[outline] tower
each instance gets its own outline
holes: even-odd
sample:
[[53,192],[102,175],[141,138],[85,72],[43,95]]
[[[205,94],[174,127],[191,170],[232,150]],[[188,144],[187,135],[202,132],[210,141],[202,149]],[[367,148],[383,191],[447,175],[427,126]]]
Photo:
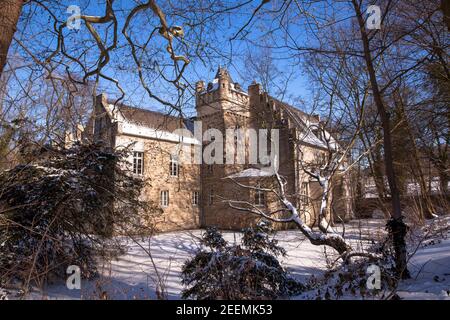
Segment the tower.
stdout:
[[249,99],[247,93],[241,89],[239,83],[233,81],[227,69],[219,66],[214,79],[205,86],[204,81],[198,81],[196,84],[196,103],[197,117],[201,117],[219,112],[230,112],[244,116],[248,116],[248,105]]
[[[210,164],[203,161],[201,167],[202,203],[201,224],[206,225],[219,225],[226,228],[235,228],[236,220],[229,216],[230,207],[221,201],[225,195],[231,198],[238,198],[232,192],[243,193],[231,181],[227,181],[223,178],[244,169],[245,164],[227,163],[227,151],[234,140],[226,139],[226,129],[245,129],[249,124],[249,96],[238,83],[234,82],[226,68],[219,67],[213,80],[206,85],[204,81],[197,81],[196,86],[196,101],[197,121],[202,121],[203,146],[204,154],[210,151],[213,140],[222,144],[222,148],[217,155],[213,149],[215,158],[221,161]],[[211,137],[204,134],[208,129],[212,132],[220,133],[222,137]]]

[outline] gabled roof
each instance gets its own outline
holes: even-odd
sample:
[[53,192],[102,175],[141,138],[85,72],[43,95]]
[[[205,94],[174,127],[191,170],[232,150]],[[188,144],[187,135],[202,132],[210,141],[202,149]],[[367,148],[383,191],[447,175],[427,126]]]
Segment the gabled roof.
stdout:
[[319,123],[319,120],[317,116],[308,114],[288,104],[269,96],[269,98],[277,103],[280,107],[289,117],[293,121],[295,125],[300,131],[300,140],[305,143],[318,147],[327,148],[327,145],[320,139],[315,135],[310,126]]
[[[116,104],[115,106],[117,107],[123,117],[129,122],[133,123],[150,128],[156,129],[164,131],[172,132],[177,129],[184,128],[188,129],[186,125],[186,121],[180,117],[177,117],[158,112],[140,108],[130,106],[122,104]],[[114,105],[114,101],[107,101],[111,104]]]

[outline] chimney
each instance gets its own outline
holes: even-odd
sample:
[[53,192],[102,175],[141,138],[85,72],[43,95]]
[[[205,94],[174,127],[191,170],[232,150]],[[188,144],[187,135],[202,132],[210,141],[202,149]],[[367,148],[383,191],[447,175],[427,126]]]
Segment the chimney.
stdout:
[[201,92],[205,89],[205,85],[204,81],[200,81],[196,82],[196,93],[200,93]]
[[250,86],[248,88],[248,94],[251,96],[259,96],[262,92],[262,88],[261,84],[258,83],[254,80]]
[[311,117],[316,121],[319,123],[320,123],[320,115],[318,114],[312,114]]

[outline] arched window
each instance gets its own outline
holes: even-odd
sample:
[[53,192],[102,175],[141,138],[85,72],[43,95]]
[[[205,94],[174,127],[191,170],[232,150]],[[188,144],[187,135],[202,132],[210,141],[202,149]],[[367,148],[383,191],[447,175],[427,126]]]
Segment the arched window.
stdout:
[[309,183],[307,182],[302,182],[301,187],[300,201],[303,206],[308,206],[309,204]]

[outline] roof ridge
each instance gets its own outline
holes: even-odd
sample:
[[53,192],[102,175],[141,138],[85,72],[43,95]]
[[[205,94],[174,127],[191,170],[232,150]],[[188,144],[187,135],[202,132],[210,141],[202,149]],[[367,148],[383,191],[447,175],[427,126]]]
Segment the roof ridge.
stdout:
[[314,115],[310,114],[309,114],[302,110],[288,103],[274,97],[270,95],[269,94],[269,98],[275,100],[277,102],[278,102],[284,106],[287,107],[294,109],[294,110],[299,112],[306,116],[311,117]]
[[120,108],[123,108],[136,109],[134,110],[141,111],[156,114],[163,116],[168,117],[179,120],[184,120],[184,118],[182,117],[177,116],[154,110],[147,109],[133,106],[119,102],[120,103],[114,103],[112,99],[108,99],[107,102],[108,104],[112,104],[118,106],[120,111]]

